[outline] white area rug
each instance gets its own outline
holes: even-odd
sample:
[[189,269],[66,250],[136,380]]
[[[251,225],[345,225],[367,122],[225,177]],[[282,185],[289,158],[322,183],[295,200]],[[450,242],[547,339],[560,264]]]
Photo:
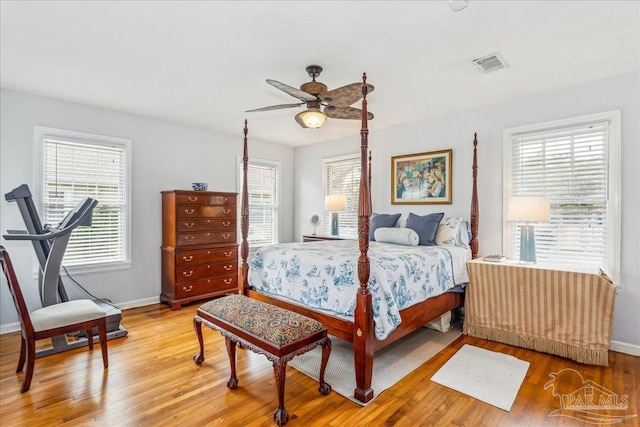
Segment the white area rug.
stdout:
[[523,361],[512,356],[497,352],[490,351],[466,344],[449,359],[430,380],[507,411],[510,410],[529,367],[529,362]]
[[[432,329],[422,328],[375,353],[372,383],[374,398],[366,404],[355,399],[353,395],[356,385],[354,365],[353,347],[351,343],[332,337],[332,350],[325,373],[325,381],[332,386],[332,390],[344,396],[361,405],[365,406],[370,403],[382,392],[400,380],[448,345],[461,334],[461,328],[459,324],[444,333]],[[294,358],[288,365],[314,379],[318,380],[321,357],[321,349],[319,347],[309,352]]]

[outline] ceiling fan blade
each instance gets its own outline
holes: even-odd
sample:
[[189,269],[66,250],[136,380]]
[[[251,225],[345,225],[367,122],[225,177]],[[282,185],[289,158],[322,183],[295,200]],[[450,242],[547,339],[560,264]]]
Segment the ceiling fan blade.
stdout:
[[[341,107],[347,107],[353,104],[362,98],[362,83],[354,83],[326,92],[318,96],[322,99],[322,100],[330,105]],[[368,84],[368,93],[372,92],[375,89],[373,85]]]
[[256,109],[248,110],[244,111],[247,112],[255,112],[266,111],[282,109],[297,107],[298,107],[305,104],[305,102],[301,102],[303,103],[291,104],[283,104],[270,106]]
[[[362,115],[362,110],[356,108],[350,107],[338,107],[332,105],[325,107],[324,112],[329,118],[340,119],[348,119],[357,120],[361,119]],[[367,111],[368,120],[372,120],[374,117],[373,113]]]
[[311,101],[316,101],[317,97],[316,96],[303,91],[299,89],[295,88],[274,80],[268,79],[267,78],[266,82],[271,85],[285,92],[294,97],[306,102]]
[[299,113],[294,117],[296,122],[303,128],[308,128],[304,122],[303,121],[301,115],[306,111],[302,111],[304,112]]

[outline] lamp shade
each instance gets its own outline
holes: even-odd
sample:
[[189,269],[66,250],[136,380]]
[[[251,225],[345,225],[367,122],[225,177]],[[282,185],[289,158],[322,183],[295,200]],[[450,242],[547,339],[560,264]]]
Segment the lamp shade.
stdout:
[[337,194],[335,195],[325,195],[325,210],[334,212],[341,211],[346,211],[346,195]]
[[550,221],[550,210],[548,197],[543,196],[515,196],[510,198],[507,209],[506,221],[546,222]]
[[317,108],[309,108],[308,111],[304,112],[300,116],[305,125],[309,128],[319,128],[324,122],[327,116]]

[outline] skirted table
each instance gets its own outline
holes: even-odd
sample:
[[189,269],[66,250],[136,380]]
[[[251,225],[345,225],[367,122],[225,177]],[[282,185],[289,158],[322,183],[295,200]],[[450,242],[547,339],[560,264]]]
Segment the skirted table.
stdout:
[[596,268],[591,271],[585,269],[544,265],[521,265],[518,261],[492,262],[477,259],[467,262],[470,281],[466,291],[464,333],[468,335],[566,357],[582,363],[607,366],[613,317],[613,312],[616,289],[606,274]]

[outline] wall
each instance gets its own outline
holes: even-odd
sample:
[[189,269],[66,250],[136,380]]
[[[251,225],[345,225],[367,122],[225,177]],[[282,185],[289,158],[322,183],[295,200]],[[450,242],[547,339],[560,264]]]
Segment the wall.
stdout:
[[[507,128],[619,109],[621,110],[622,165],[621,266],[621,288],[616,300],[613,335],[617,347],[640,355],[640,272],[640,243],[639,212],[640,175],[638,165],[640,161],[640,106],[640,73],[636,72],[533,96],[371,132],[369,136],[369,145],[372,151],[372,203],[374,212],[396,213],[444,211],[447,215],[470,216],[472,142],[474,132],[478,132],[478,141],[480,227],[479,231],[480,255],[502,252],[502,130]],[[391,205],[391,156],[438,150],[453,148],[453,205]],[[295,238],[301,241],[301,236],[312,231],[309,221],[310,215],[322,213],[322,192],[321,159],[359,152],[360,142],[359,127],[354,126],[354,137],[297,148],[295,152]],[[373,92],[369,99],[369,109],[375,113],[376,100]],[[414,96],[429,96],[417,92]]]
[[[210,190],[234,192],[238,189],[236,163],[237,156],[242,154],[243,122],[239,120],[237,134],[233,135],[178,125],[162,121],[19,93],[3,89],[1,93],[0,114],[1,119],[0,140],[0,192],[2,196],[24,182],[34,189],[33,126],[38,125],[129,139],[133,140],[132,213],[131,268],[117,271],[77,275],[73,276],[94,295],[109,298],[123,309],[157,301],[161,290],[160,260],[161,232],[161,191],[171,189],[190,189],[192,181],[208,181]],[[250,157],[281,161],[281,241],[292,241],[293,198],[293,148],[286,146],[253,140],[249,131]],[[28,290],[27,297],[32,308],[37,308],[38,295],[35,275],[33,249],[30,242],[3,241],[1,242],[9,250],[21,283]],[[17,317],[6,285],[3,280],[0,289],[0,331],[17,330]],[[0,205],[0,233],[9,229],[25,229],[24,223],[15,203],[7,203],[3,196]],[[84,297],[83,293],[71,283],[65,286],[72,298]]]

